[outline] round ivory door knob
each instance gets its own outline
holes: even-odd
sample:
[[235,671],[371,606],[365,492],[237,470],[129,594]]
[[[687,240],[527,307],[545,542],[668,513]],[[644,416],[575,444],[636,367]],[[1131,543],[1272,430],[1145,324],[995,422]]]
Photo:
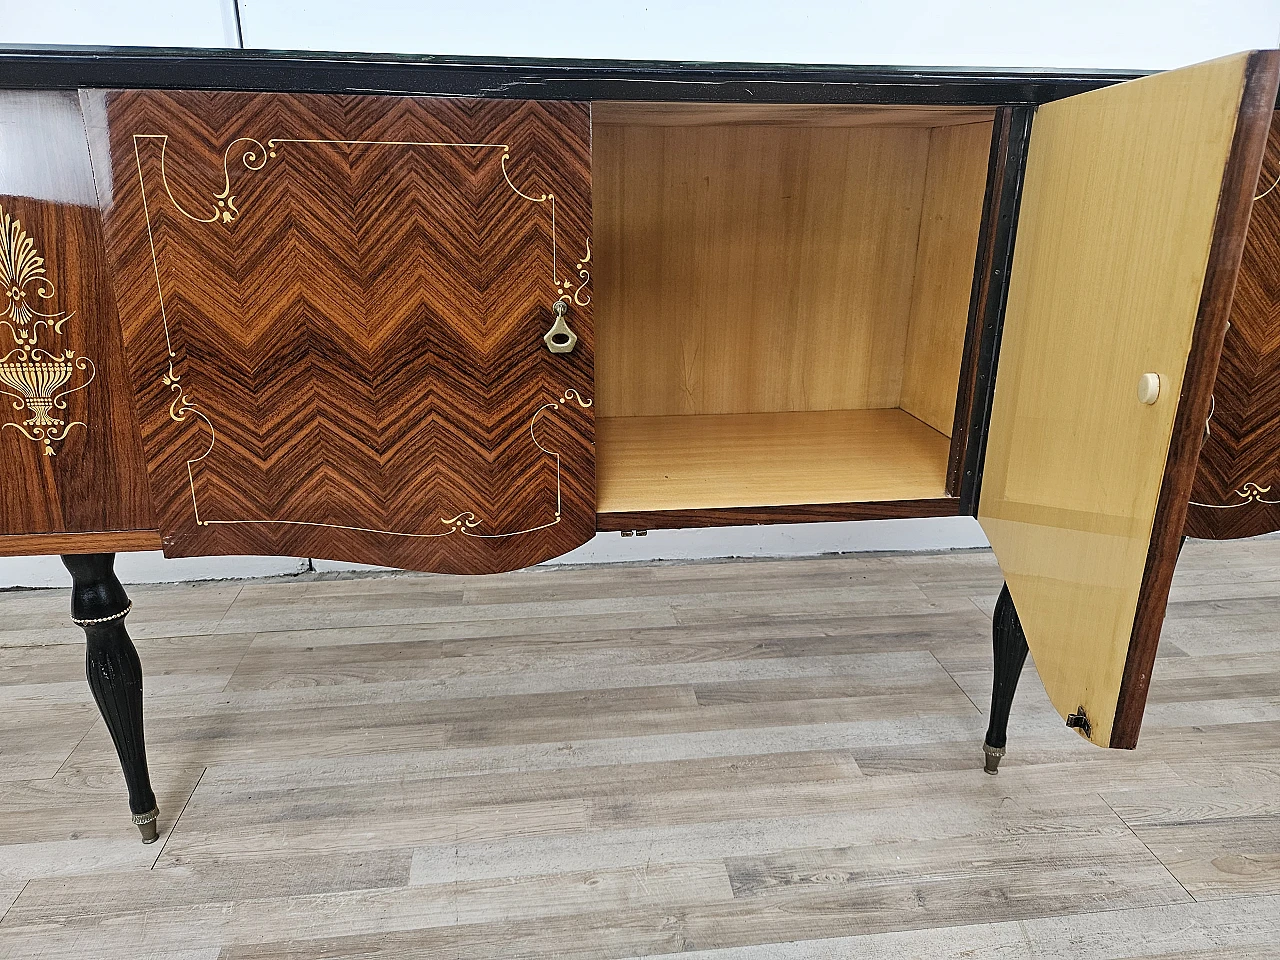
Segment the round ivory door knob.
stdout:
[[1154,404],[1159,398],[1161,387],[1161,380],[1159,375],[1155,373],[1144,373],[1139,380],[1137,394],[1141,403],[1149,405]]

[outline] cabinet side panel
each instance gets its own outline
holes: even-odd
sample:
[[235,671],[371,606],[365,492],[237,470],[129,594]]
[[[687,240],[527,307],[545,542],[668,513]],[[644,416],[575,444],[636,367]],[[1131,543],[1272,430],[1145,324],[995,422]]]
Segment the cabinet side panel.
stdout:
[[[1180,396],[1207,384],[1191,358],[1206,280],[1213,281],[1216,216],[1253,55],[1244,54],[1127,83],[1040,107],[1032,133],[978,515],[1005,575],[1045,688],[1062,716],[1084,710],[1092,742],[1109,745],[1135,623],[1160,625],[1164,606],[1156,602],[1147,569],[1157,509],[1165,492],[1170,453],[1181,435]],[[1138,400],[1138,381],[1148,371],[1161,375],[1159,400],[1150,406]],[[1192,477],[1187,473],[1181,495],[1185,504]],[[1172,567],[1152,574],[1168,581]]]
[[[0,170],[0,387],[4,402],[0,409],[0,536],[152,530],[154,525],[106,258],[83,119],[75,92],[0,92],[0,139],[4,155]],[[39,540],[23,540],[0,553],[38,553]],[[76,551],[96,549],[92,537],[79,540]]]
[[946,436],[951,436],[956,414],[957,396],[986,183],[993,124],[989,122],[933,128],[930,134],[930,147],[907,338],[900,407]]
[[1251,537],[1280,530],[1280,187],[1280,113],[1273,113],[1267,147],[1251,215],[1227,331],[1213,391],[1211,416],[1193,487],[1185,532],[1192,537],[1211,539]]

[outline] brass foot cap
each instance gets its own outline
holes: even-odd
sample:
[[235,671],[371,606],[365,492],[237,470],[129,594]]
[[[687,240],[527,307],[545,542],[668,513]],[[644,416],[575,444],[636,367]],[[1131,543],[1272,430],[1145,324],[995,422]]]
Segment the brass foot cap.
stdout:
[[993,747],[984,743],[983,748],[985,761],[984,766],[984,770],[987,774],[994,775],[998,774],[1000,759],[1005,755],[1006,751],[1004,747]]
[[141,834],[143,844],[149,844],[155,842],[158,838],[158,808],[154,808],[145,814],[132,814],[132,821],[138,828]]

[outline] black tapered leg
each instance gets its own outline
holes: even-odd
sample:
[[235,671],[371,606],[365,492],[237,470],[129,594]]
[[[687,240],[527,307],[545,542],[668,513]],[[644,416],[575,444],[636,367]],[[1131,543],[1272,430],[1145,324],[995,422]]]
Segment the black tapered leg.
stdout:
[[1028,645],[1015,607],[1006,584],[999,595],[993,620],[994,678],[989,725],[984,744],[985,773],[997,775],[1000,760],[1005,754],[1008,720],[1017,685],[1028,653]]
[[73,577],[71,609],[73,621],[84,629],[87,641],[86,668],[88,682],[119,756],[128,790],[133,822],[139,827],[144,844],[156,841],[158,811],[148,772],[143,729],[143,681],[140,660],[123,622],[132,604],[113,571],[115,554],[64,555],[61,559]]

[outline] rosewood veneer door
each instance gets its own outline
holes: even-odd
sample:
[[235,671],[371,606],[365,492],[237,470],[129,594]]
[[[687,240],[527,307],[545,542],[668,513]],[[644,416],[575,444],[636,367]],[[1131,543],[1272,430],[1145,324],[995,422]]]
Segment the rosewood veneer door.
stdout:
[[[594,532],[589,107],[582,103],[360,96],[119,91],[83,94],[90,126],[107,130],[95,142],[102,208],[155,506],[166,555],[277,554],[334,558],[453,573],[497,572],[552,558],[588,540]],[[558,300],[577,343],[571,353],[552,353],[544,341]]]
[[[1033,124],[978,514],[996,553],[1049,698],[1063,716],[1084,713],[1087,738],[1101,745],[1132,748],[1136,743],[1252,200],[1277,87],[1280,52],[1239,55],[1110,87],[1042,106]],[[1161,376],[1160,396],[1150,405],[1139,400],[1139,380],[1150,371]]]
[[1280,186],[1280,115],[1273,114],[1264,161],[1250,220],[1227,332],[1213,392],[1214,398],[1209,425],[1192,492],[1185,533],[1196,538],[1221,539],[1256,536],[1280,529]]

